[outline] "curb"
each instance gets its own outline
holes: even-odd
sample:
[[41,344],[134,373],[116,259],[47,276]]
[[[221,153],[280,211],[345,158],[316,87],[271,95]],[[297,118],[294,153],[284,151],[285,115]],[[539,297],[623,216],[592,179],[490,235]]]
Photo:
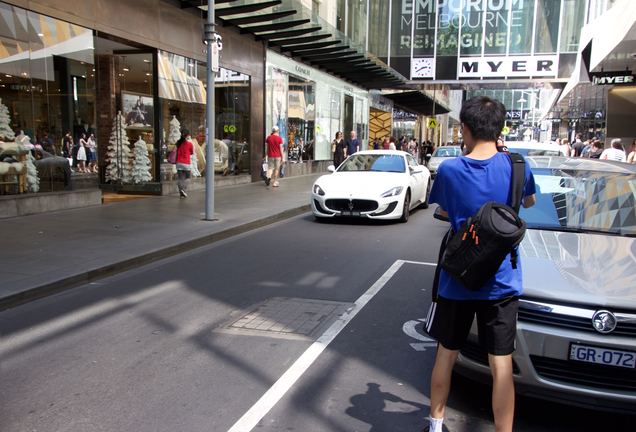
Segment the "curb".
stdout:
[[74,275],[14,294],[5,297],[0,299],[0,311],[10,309],[26,303],[68,290],[84,284],[131,270],[153,262],[180,254],[198,248],[284,220],[294,217],[307,212],[312,208],[309,204],[286,210],[274,215],[233,227],[195,239],[154,251],[132,258]]

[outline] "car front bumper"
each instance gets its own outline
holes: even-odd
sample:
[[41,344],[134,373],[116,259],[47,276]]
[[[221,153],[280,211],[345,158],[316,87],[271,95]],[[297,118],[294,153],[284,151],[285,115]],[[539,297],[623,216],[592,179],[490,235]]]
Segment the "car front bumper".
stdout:
[[355,198],[327,197],[312,193],[311,204],[313,214],[317,217],[329,218],[332,217],[356,217],[372,219],[397,219],[401,217],[404,200],[404,195],[393,196],[384,198]]
[[[591,331],[567,328],[567,324],[559,326],[524,320],[521,312],[517,328],[516,349],[513,355],[515,383],[517,393],[537,398],[573,405],[588,407],[610,411],[631,412],[636,404],[636,369],[593,364],[569,360],[570,346],[573,343],[618,350],[636,352],[635,337],[605,335]],[[486,352],[478,345],[477,326],[474,322],[467,343],[457,359],[456,370],[462,375],[485,382],[491,382]]]

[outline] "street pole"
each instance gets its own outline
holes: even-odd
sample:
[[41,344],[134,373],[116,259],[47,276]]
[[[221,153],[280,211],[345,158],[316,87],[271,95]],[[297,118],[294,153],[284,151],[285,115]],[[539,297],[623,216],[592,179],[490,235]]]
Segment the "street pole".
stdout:
[[207,89],[206,112],[206,144],[207,148],[206,155],[206,168],[205,172],[206,182],[205,207],[205,220],[211,221],[215,220],[214,215],[214,147],[215,121],[215,73],[213,70],[213,44],[216,49],[216,43],[214,19],[215,14],[214,9],[214,0],[208,0],[208,7],[207,20],[204,30],[204,39],[207,43]]

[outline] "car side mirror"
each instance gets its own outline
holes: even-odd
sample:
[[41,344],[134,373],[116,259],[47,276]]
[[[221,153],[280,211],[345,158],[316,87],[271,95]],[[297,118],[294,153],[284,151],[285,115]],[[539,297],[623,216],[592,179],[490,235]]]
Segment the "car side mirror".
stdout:
[[334,173],[336,169],[334,165],[329,165],[327,168],[328,171],[333,173],[333,171]]
[[435,211],[433,215],[434,218],[441,221],[446,222],[450,222],[448,216],[442,214],[442,210],[441,207],[438,206]]

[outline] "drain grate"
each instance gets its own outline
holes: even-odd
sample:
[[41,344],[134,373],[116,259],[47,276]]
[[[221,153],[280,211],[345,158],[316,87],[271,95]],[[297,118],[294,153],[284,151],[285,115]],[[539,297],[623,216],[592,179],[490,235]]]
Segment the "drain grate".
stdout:
[[277,297],[269,299],[228,326],[229,329],[238,330],[244,330],[252,332],[262,332],[278,334],[299,335],[308,336],[317,330],[330,324],[350,307],[353,303],[348,303],[298,298]]

